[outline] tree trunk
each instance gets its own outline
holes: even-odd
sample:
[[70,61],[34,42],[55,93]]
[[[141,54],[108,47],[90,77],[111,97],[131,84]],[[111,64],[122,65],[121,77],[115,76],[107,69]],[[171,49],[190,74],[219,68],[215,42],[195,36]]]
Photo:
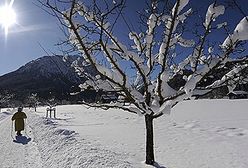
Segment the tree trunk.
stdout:
[[145,116],[146,132],[146,162],[144,163],[151,165],[153,165],[155,161],[154,158],[154,151],[153,142],[154,144],[153,139],[153,116],[149,115],[147,115]]

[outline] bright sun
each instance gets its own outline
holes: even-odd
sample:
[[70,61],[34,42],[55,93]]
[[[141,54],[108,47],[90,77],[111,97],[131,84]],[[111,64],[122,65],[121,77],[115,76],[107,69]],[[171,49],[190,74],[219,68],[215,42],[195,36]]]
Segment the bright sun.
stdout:
[[8,33],[8,31],[9,27],[16,23],[16,14],[13,8],[12,9],[12,5],[3,5],[5,6],[1,6],[0,9],[0,24],[5,31],[5,35],[9,34]]

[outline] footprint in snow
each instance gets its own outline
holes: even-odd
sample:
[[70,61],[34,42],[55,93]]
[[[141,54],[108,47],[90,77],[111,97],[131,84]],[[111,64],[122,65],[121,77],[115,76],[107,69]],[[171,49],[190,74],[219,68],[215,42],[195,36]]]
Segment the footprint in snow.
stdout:
[[206,128],[202,128],[199,123],[198,121],[185,121],[187,122],[179,123],[174,123],[171,125],[175,128],[179,128],[182,129],[191,130],[195,132],[211,132],[219,134],[230,137],[240,137],[248,135],[248,130],[243,129],[241,128],[231,127],[225,128],[227,127],[216,127],[212,129]]
[[227,128],[219,127],[221,128],[216,128],[215,131],[216,132],[223,135],[231,137],[237,137],[244,136],[248,135],[248,130],[243,129],[241,128],[237,128],[233,127]]
[[197,121],[186,121],[188,122],[181,123],[177,124],[179,123],[175,123],[171,124],[174,125],[172,126],[176,128],[191,129],[196,129],[200,126]]

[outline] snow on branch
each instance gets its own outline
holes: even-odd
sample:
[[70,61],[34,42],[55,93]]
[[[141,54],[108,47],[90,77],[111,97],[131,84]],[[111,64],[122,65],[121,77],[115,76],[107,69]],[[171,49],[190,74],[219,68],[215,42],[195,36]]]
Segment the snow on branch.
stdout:
[[212,4],[208,7],[208,12],[207,10],[205,21],[204,26],[207,28],[211,21],[215,21],[215,20],[218,16],[223,15],[225,11],[225,7],[223,5],[215,6],[216,4],[214,3]]
[[[217,18],[225,13],[225,7],[222,5],[212,4],[206,9],[206,13],[201,14],[205,18],[203,23],[204,27],[196,27],[198,33],[193,33],[188,36],[185,32],[187,25],[186,19],[193,13],[194,9],[188,8],[189,0],[177,0],[173,6],[167,6],[162,10],[160,6],[161,1],[152,1],[151,8],[148,12],[140,16],[143,20],[143,24],[135,23],[130,27],[125,19],[120,19],[120,15],[125,18],[127,16],[124,9],[125,5],[124,1],[115,1],[111,3],[107,1],[92,1],[92,3],[72,0],[67,3],[60,1],[55,1],[63,3],[63,7],[69,6],[66,10],[55,7],[49,6],[53,11],[61,15],[60,19],[67,30],[68,35],[67,40],[84,59],[83,63],[79,61],[73,63],[73,66],[79,74],[87,79],[85,82],[80,85],[82,90],[90,87],[96,90],[113,91],[120,95],[132,105],[129,107],[123,107],[118,100],[116,104],[93,104],[90,106],[108,108],[121,108],[127,111],[143,115],[150,115],[156,118],[166,113],[170,113],[170,109],[179,102],[189,98],[193,98],[199,84],[204,82],[216,69],[227,62],[236,48],[237,43],[248,40],[248,17],[244,17],[237,25],[233,33],[228,36],[222,44],[219,50],[213,43],[211,34],[221,30],[220,28],[228,26],[226,21],[213,26],[213,23]],[[209,90],[231,80],[237,82],[238,76],[242,70],[247,68],[247,64],[242,64],[233,69],[228,73],[207,85]],[[121,22],[126,23],[128,28],[122,30],[129,30],[124,41],[116,31],[115,25]],[[90,65],[98,74],[92,74],[84,70]],[[130,30],[133,26],[137,30]],[[171,9],[166,11],[167,7]]]
[[172,10],[172,14],[176,14],[176,15],[181,12],[181,11],[189,2],[189,0],[178,0],[174,6]]
[[205,88],[213,88],[221,86],[226,83],[228,82],[233,84],[228,84],[229,93],[230,92],[231,92],[235,89],[236,85],[235,86],[233,82],[235,82],[236,84],[236,82],[241,75],[241,71],[247,68],[248,66],[248,64],[244,64],[234,68],[223,76],[221,79],[216,81],[210,85]]
[[136,46],[132,46],[133,49],[137,49],[138,52],[142,52],[142,51],[144,47],[140,40],[140,39],[142,36],[142,34],[139,35],[135,32],[130,32],[129,34],[129,38],[134,41],[135,45]]
[[232,47],[235,47],[238,42],[241,41],[248,40],[248,16],[247,16],[243,18],[238,24],[235,29],[233,34],[229,35],[222,44],[221,46],[225,49]]

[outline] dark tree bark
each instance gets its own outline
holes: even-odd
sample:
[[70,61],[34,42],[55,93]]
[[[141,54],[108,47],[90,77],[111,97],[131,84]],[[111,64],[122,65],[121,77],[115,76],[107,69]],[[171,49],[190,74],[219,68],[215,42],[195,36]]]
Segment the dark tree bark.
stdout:
[[153,137],[154,139],[153,134],[153,116],[151,115],[147,115],[145,116],[146,132],[146,162],[145,162],[146,164],[153,165],[155,161],[154,158],[154,145],[153,147],[154,142]]

